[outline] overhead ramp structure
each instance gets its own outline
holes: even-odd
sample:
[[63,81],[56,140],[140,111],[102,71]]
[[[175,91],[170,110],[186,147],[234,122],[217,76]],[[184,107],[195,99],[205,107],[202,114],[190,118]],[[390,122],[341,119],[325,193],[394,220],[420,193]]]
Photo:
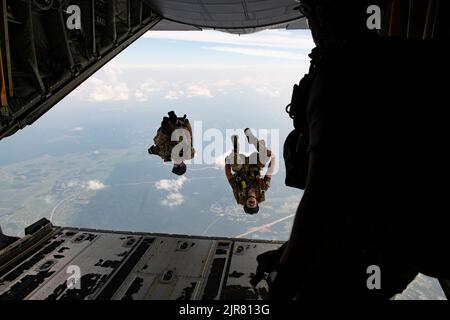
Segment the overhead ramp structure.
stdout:
[[212,29],[237,34],[243,34],[255,32],[269,28],[302,29],[308,28],[306,20],[297,8],[299,1],[291,0],[202,0],[145,0],[149,5],[157,10],[164,19],[155,29],[187,30],[199,30]]
[[[35,121],[95,72],[149,30],[194,30],[213,29],[233,33],[249,33],[269,28],[306,28],[305,20],[298,10],[294,10],[298,3],[293,0],[163,0],[3,0],[0,14],[1,79],[0,139],[11,135]],[[68,25],[76,18],[74,8],[79,8],[80,20],[79,28],[74,28]]]

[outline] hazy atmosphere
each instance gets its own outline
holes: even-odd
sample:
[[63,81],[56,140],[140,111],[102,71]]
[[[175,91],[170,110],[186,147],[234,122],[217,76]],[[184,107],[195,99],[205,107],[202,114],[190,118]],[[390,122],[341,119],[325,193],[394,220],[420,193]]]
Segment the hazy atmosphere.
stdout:
[[[251,35],[238,36],[217,32],[150,32],[118,56],[35,123],[14,136],[1,141],[2,156],[0,160],[2,181],[7,181],[0,190],[0,221],[5,233],[21,234],[26,226],[43,217],[48,217],[54,224],[107,229],[219,236],[236,236],[248,233],[248,237],[286,240],[288,236],[293,216],[302,191],[284,187],[284,164],[280,161],[270,189],[258,215],[248,217],[235,202],[223,170],[224,155],[231,150],[228,131],[250,127],[267,139],[268,146],[281,158],[282,143],[292,127],[291,121],[284,111],[285,105],[289,103],[293,84],[299,80],[308,68],[308,53],[313,45],[308,32],[268,31]],[[194,141],[197,152],[184,177],[177,177],[170,172],[171,167],[147,152],[162,118],[171,109],[181,116],[186,113],[194,127]],[[253,151],[242,137],[240,146],[248,152]]]

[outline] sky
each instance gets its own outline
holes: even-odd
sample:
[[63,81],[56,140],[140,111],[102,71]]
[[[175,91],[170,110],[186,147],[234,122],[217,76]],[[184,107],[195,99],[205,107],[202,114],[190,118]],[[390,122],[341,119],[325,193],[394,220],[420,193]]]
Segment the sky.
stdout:
[[290,31],[282,30],[268,30],[248,35],[235,35],[214,31],[150,31],[123,52],[82,85],[71,95],[83,101],[89,102],[128,101],[142,103],[156,99],[173,100],[196,98],[200,97],[206,99],[228,94],[233,95],[250,92],[269,98],[277,98],[283,95],[288,96],[294,82],[298,82],[309,66],[308,52],[314,47],[309,30]]
[[[16,225],[15,230],[23,231],[23,226],[35,222],[36,215],[29,215],[26,210],[48,214],[60,224],[71,223],[62,213],[70,214],[68,203],[81,191],[100,197],[94,202],[96,209],[108,207],[109,201],[101,195],[120,183],[124,189],[142,182],[161,205],[176,210],[184,211],[179,207],[195,202],[205,184],[201,181],[214,177],[218,179],[218,193],[210,199],[221,198],[211,207],[206,203],[199,203],[214,211],[205,218],[206,222],[229,211],[232,218],[242,219],[243,210],[233,205],[233,198],[223,174],[223,160],[231,147],[229,136],[212,139],[215,134],[225,134],[229,130],[252,128],[257,129],[256,134],[267,141],[268,145],[275,154],[281,155],[282,142],[292,128],[292,121],[284,111],[291,98],[293,84],[298,82],[309,67],[308,54],[314,45],[309,31],[270,30],[247,35],[233,35],[216,31],[150,31],[118,55],[32,125],[21,130],[12,137],[2,140],[0,146],[6,157],[0,157],[0,175],[3,166],[12,178],[31,166],[41,172],[43,167],[54,168],[48,180],[43,172],[42,181],[28,187],[37,189],[35,195],[24,189],[22,193],[7,187],[7,191],[25,199],[32,198],[22,210],[23,219],[11,216],[9,220]],[[178,115],[187,114],[193,126],[196,157],[186,177],[176,178],[158,157],[149,157],[147,151],[164,114],[173,109]],[[271,201],[265,203],[278,213],[289,215],[294,211],[300,196],[298,192],[279,187],[284,180],[284,174],[274,175]],[[138,222],[120,221],[108,228],[132,229]],[[9,208],[8,195],[0,200],[0,207]],[[219,151],[208,148],[210,140],[220,144]],[[247,153],[248,144],[241,143],[241,152]],[[263,130],[272,133],[268,139],[262,136]],[[131,192],[129,201],[134,202],[138,196]],[[137,160],[143,162],[140,167],[134,165]],[[96,227],[96,219],[87,227]],[[71,191],[60,195],[59,189]],[[283,167],[282,161],[278,161],[276,167]],[[39,204],[41,211],[33,209]]]
[[[257,106],[264,109],[264,116],[268,117],[273,112],[277,113],[277,120],[287,118],[282,111],[290,101],[293,85],[300,80],[309,68],[308,54],[314,46],[309,30],[268,30],[246,35],[238,35],[209,30],[205,31],[150,31],[119,54],[33,124],[18,132],[12,138],[2,140],[0,144],[7,156],[0,159],[0,165],[34,157],[47,147],[74,152],[79,143],[62,146],[51,143],[86,133],[88,123],[95,121],[96,130],[107,132],[123,121],[121,114],[160,110],[151,116],[159,118],[167,111],[175,109],[193,116],[197,113],[193,120],[203,120],[202,113],[208,105],[208,111],[219,110],[227,121],[223,117],[208,125],[213,128],[232,129],[248,125],[246,121],[237,121],[236,112],[241,112],[241,106]],[[33,146],[26,154],[14,146],[23,144]],[[284,127],[282,122],[270,126],[265,129]],[[36,136],[44,145],[36,145]],[[84,120],[76,123],[75,119],[80,117]],[[229,113],[223,109],[230,105]],[[99,128],[100,123],[105,124],[103,129]]]

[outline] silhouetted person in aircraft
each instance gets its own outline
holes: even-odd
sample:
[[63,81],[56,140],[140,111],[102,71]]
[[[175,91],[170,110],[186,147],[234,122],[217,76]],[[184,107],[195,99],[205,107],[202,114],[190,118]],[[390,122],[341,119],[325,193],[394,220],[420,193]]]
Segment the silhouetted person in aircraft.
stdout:
[[177,175],[184,175],[187,169],[186,165],[183,161],[191,159],[195,156],[195,151],[193,147],[192,130],[190,123],[185,114],[183,117],[177,117],[174,111],[168,113],[169,117],[164,117],[161,126],[158,130],[156,135],[154,138],[154,145],[148,149],[149,154],[160,156],[164,162],[168,162],[173,161],[173,167],[172,172]]
[[449,252],[448,243],[448,188],[442,189],[441,185],[448,185],[448,178],[442,174],[448,167],[444,153],[447,149],[448,125],[441,111],[442,101],[448,100],[448,91],[440,78],[448,72],[448,49],[433,42],[378,38],[377,30],[369,30],[366,25],[368,5],[375,4],[371,1],[354,2],[350,1],[301,0],[302,10],[306,16],[317,48],[311,53],[312,67],[300,84],[298,105],[301,112],[293,114],[295,129],[309,137],[307,143],[308,168],[303,196],[297,211],[288,243],[282,251],[281,258],[274,263],[277,270],[273,274],[272,297],[278,299],[387,299],[403,291],[419,272],[435,277],[448,278],[450,274],[445,252]]
[[[265,141],[257,139],[253,134],[250,129],[246,128],[245,132],[248,142],[256,147],[257,151],[253,153],[248,157],[239,153],[239,145],[238,136],[232,136],[233,150],[225,159],[225,174],[233,190],[234,196],[238,204],[243,205],[245,213],[250,214],[255,214],[259,212],[259,203],[265,202],[265,194],[269,187],[275,164],[275,157],[272,152],[266,148]],[[260,171],[267,165],[268,167],[267,172],[265,176],[261,178]]]

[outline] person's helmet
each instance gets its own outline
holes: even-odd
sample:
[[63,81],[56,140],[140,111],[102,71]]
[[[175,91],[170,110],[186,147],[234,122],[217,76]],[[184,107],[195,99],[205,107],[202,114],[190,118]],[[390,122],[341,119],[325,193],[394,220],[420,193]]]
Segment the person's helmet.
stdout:
[[257,206],[253,208],[249,207],[245,204],[244,207],[244,212],[251,215],[256,214],[259,212],[259,205],[257,205]]
[[174,166],[172,170],[172,174],[173,173],[180,176],[185,174],[187,170],[186,164],[184,163],[180,163],[182,164],[174,165]]

